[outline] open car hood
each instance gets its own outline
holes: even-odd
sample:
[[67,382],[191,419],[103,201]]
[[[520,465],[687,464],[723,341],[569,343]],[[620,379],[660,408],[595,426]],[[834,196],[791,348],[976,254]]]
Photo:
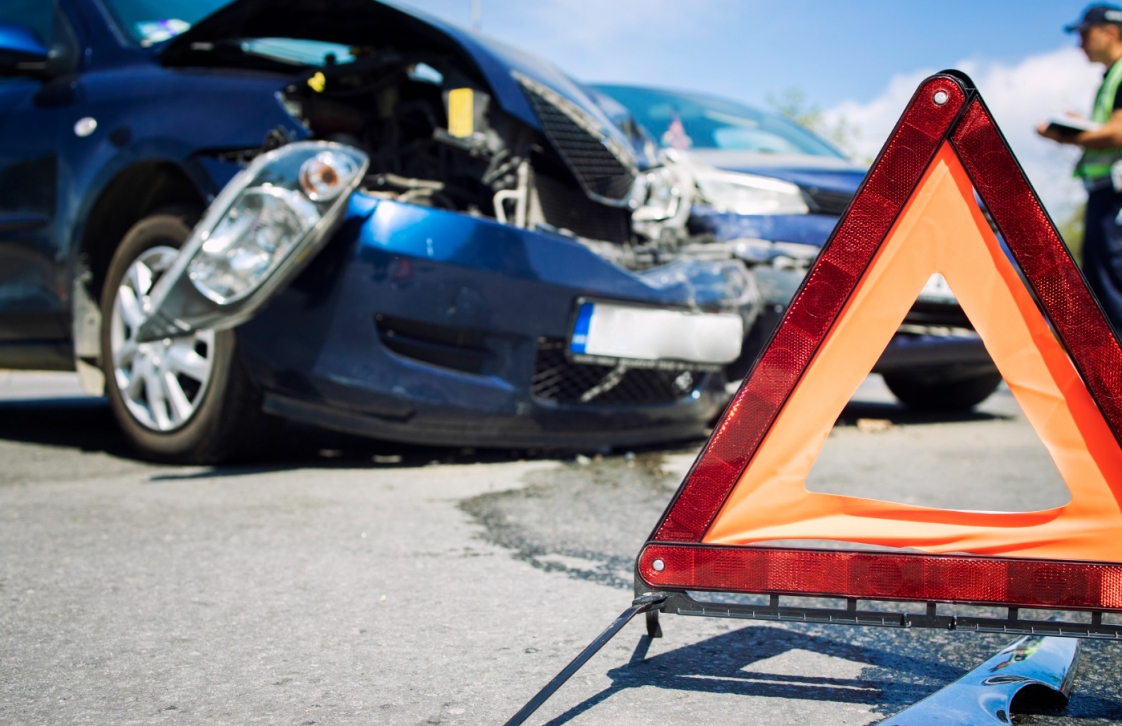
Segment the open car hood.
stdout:
[[371,0],[235,0],[168,42],[160,50],[161,61],[168,65],[189,65],[194,44],[262,38],[290,38],[362,46],[390,46],[402,53],[418,52],[449,53],[470,59],[504,111],[540,130],[541,125],[512,73],[518,72],[547,86],[589,114],[601,125],[603,133],[626,145],[628,141],[582,87],[551,63],[500,42],[424,14]]

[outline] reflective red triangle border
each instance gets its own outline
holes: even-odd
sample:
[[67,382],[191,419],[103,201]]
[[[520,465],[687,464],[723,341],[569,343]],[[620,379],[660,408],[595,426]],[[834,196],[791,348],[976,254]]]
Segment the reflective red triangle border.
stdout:
[[[962,561],[963,573],[998,559],[969,556],[797,550],[762,547],[719,547],[700,544],[838,316],[944,142],[951,143],[1026,280],[1096,402],[1116,441],[1122,441],[1122,368],[1122,347],[971,80],[957,71],[945,71],[926,80],[917,91],[847,211],[800,288],[774,336],[740,388],[652,534],[637,563],[637,574],[650,587],[858,596],[859,592],[811,586],[745,589],[701,563],[700,558],[725,574],[765,565],[759,557],[785,557],[785,552],[805,552],[815,556],[849,557],[848,562],[892,562],[891,571],[918,558],[932,562]],[[1087,569],[1086,575],[1103,586],[1079,588],[1084,595],[1051,599],[1056,606],[1122,608],[1122,567],[1097,563],[1062,563],[1004,558],[1013,570],[1054,565]],[[995,598],[924,597],[916,588],[908,597],[887,598],[1033,605],[1033,596],[1008,592]],[[670,582],[650,568],[656,550],[675,561],[675,573],[695,573],[690,582]],[[1052,580],[1053,572],[1034,569],[1024,575]],[[845,577],[828,579],[840,587]]]

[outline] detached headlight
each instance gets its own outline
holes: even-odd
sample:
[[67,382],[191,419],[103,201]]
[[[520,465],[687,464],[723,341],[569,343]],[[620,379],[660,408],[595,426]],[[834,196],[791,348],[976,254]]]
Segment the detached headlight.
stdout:
[[715,172],[707,171],[697,173],[696,182],[699,196],[717,211],[749,215],[807,214],[809,209],[798,186],[792,183],[773,178],[733,172]]
[[[320,225],[334,220],[341,211],[340,196],[360,181],[367,162],[363,152],[341,146],[323,149],[320,143],[312,142],[309,148],[303,144],[292,144],[265,156],[277,155],[263,164],[246,184],[225,204],[223,197],[234,188],[233,182],[212,207],[193,235],[202,241],[188,264],[188,275],[197,290],[221,306],[243,299],[259,287]],[[244,173],[253,172],[256,162]],[[223,208],[222,214],[211,214]]]
[[260,281],[276,268],[295,244],[321,220],[313,204],[296,192],[270,185],[246,190],[204,242],[188,266],[188,276],[199,291],[219,304],[227,304],[242,299],[256,288]]
[[207,211],[169,270],[159,279],[150,296],[151,307],[138,335],[141,341],[180,335],[203,328],[229,328],[247,320],[270,299],[273,292],[292,279],[324,244],[342,216],[351,192],[359,185],[369,165],[368,157],[360,150],[340,144],[319,141],[293,143],[258,157],[226,186]]

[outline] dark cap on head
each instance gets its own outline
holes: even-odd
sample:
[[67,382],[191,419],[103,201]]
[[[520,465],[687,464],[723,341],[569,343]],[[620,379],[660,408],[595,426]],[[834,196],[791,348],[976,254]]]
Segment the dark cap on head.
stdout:
[[1110,23],[1122,25],[1122,8],[1114,5],[1104,4],[1096,4],[1088,7],[1079,21],[1065,27],[1066,33],[1082,31],[1094,25]]

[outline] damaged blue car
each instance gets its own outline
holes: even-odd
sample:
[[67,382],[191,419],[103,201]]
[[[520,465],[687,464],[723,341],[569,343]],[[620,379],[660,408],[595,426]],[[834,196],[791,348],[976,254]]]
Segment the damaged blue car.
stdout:
[[168,0],[11,0],[0,7],[0,367],[77,370],[86,390],[106,396],[126,436],[146,458],[209,463],[253,454],[273,437],[277,422],[288,419],[394,441],[467,446],[594,448],[698,437],[727,401],[726,367],[736,361],[762,307],[757,281],[737,257],[688,253],[690,198],[677,170],[652,155],[639,134],[613,124],[590,91],[540,59],[431,18],[369,0]]

